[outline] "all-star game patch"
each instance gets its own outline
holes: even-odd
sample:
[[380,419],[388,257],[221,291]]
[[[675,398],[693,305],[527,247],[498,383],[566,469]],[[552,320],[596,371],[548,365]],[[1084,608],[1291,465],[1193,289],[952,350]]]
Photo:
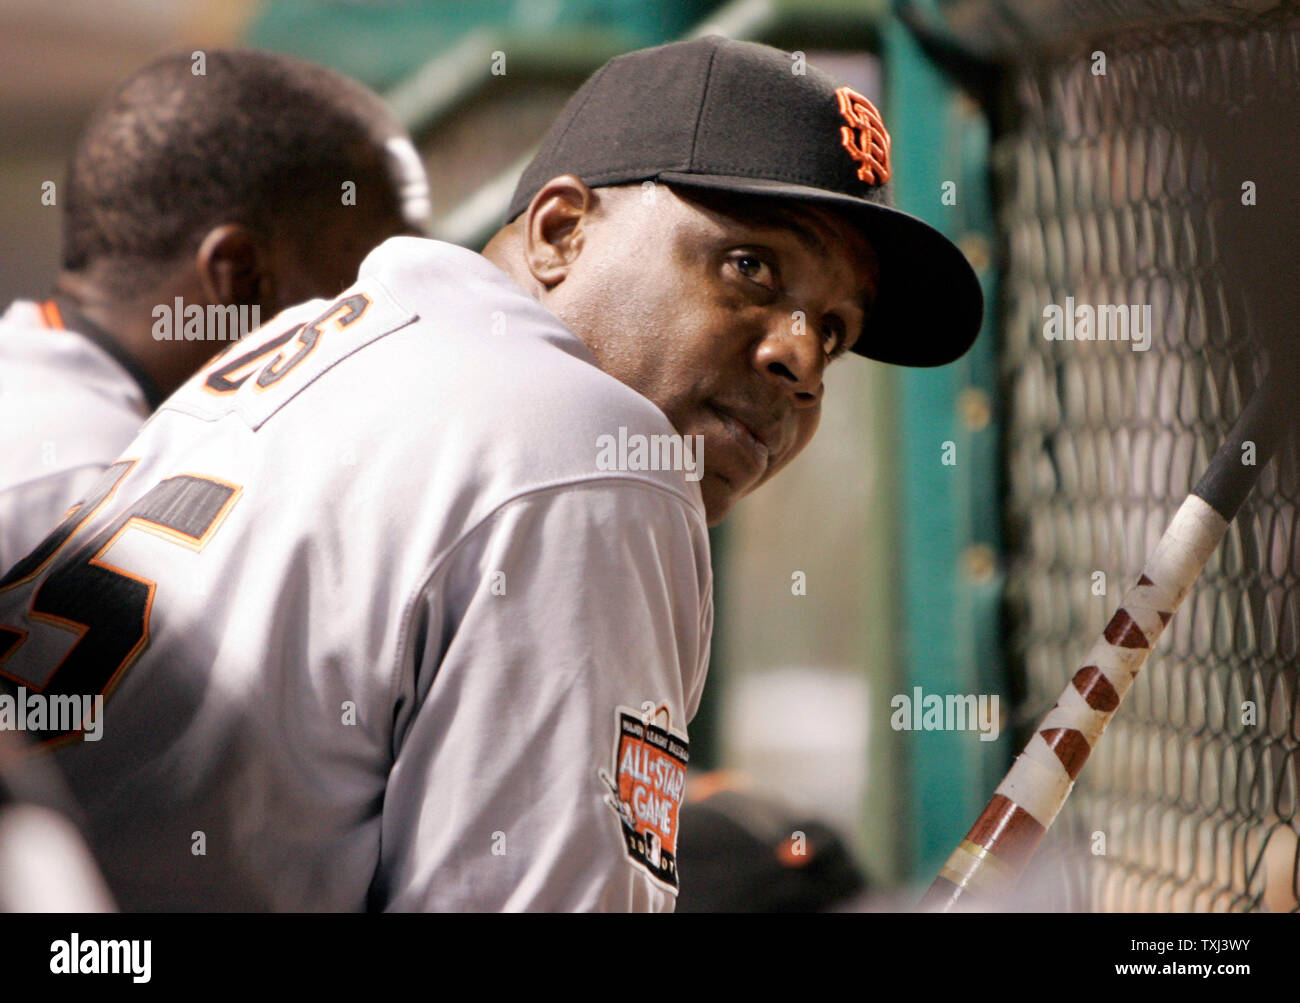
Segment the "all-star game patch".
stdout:
[[[677,842],[679,813],[684,794],[689,753],[686,736],[671,730],[666,708],[644,713],[625,707],[616,708],[616,733],[612,776],[603,769],[598,772],[610,790],[605,802],[619,815],[627,853],[632,860],[646,869],[649,874],[675,891],[678,887]],[[661,714],[665,719],[663,728],[656,721]]]

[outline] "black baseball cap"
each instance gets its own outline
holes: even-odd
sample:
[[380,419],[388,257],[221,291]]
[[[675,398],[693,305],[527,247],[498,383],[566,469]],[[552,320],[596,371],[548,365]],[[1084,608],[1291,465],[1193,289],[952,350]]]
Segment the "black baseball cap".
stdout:
[[[681,806],[677,863],[682,882],[675,909],[679,913],[782,913],[838,910],[864,894],[868,887],[867,876],[839,834],[823,821],[794,812],[778,800],[743,789],[724,788],[699,800],[689,799]],[[694,778],[697,784],[711,775]]]
[[853,352],[884,362],[912,366],[941,366],[962,356],[974,341],[983,319],[983,296],[975,272],[960,250],[943,234],[919,219],[893,208],[890,190],[890,138],[878,113],[867,99],[814,68],[796,63],[790,54],[765,45],[713,36],[626,53],[607,62],[571,97],[522,176],[511,202],[508,219],[517,218],[549,179],[572,173],[594,188],[650,180],[678,186],[811,201],[844,210],[861,228],[876,250],[880,265],[878,298]]

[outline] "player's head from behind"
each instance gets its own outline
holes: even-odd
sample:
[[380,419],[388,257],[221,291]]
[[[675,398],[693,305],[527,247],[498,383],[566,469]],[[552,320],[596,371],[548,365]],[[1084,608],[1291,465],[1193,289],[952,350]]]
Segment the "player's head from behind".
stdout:
[[175,304],[257,306],[262,321],[295,302],[334,295],[353,281],[364,255],[390,235],[421,232],[427,208],[427,180],[408,135],[381,100],[360,84],[325,68],[281,55],[250,50],[213,50],[165,56],[122,83],[95,112],[76,144],[64,188],[63,268],[55,287],[119,340],[163,390],[173,389],[222,344],[205,339],[158,340],[153,310]]
[[810,441],[819,423],[826,367],[846,352],[903,365],[934,366],[955,360],[971,345],[982,319],[982,299],[977,277],[958,249],[937,231],[889,206],[890,140],[878,113],[865,98],[774,48],[713,37],[631,53],[607,63],[572,98],[518,184],[506,226],[485,250],[584,340],[604,369],[660,406],[680,434],[704,436],[702,493],[711,526],[721,521],[733,504],[788,464]]

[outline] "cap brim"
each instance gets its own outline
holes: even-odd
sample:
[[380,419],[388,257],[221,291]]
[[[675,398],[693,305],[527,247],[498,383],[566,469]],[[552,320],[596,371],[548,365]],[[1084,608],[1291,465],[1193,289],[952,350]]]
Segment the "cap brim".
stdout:
[[940,366],[959,359],[972,345],[983,323],[984,297],[973,267],[952,241],[924,221],[892,207],[825,190],[767,179],[668,172],[658,174],[659,180],[676,185],[817,202],[847,210],[860,225],[876,251],[880,265],[878,297],[864,331],[851,350],[856,353],[886,363],[918,367]]

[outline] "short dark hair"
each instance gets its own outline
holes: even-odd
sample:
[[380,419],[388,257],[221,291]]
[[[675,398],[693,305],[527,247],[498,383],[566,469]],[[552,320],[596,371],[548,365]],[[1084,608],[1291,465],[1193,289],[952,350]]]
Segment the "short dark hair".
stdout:
[[401,204],[386,163],[385,140],[406,134],[382,101],[359,83],[326,68],[278,54],[252,50],[204,50],[204,74],[195,74],[198,54],[186,52],[164,56],[127,80],[96,110],[77,143],[65,184],[62,267],[77,273],[97,262],[109,263],[107,281],[121,294],[144,287],[164,265],[196,250],[205,232],[222,223],[242,223],[265,235],[307,240],[342,206],[342,182],[379,182],[357,198],[401,220]]

